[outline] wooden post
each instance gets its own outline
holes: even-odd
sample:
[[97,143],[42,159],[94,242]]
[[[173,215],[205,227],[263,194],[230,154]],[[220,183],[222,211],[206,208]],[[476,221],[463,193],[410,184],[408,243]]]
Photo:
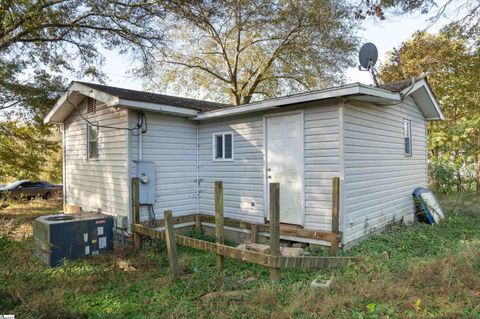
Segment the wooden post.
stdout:
[[[215,233],[216,243],[220,244],[224,244],[224,217],[223,194],[223,181],[216,181],[215,184]],[[224,265],[224,256],[217,254],[216,258],[217,266],[219,270],[223,269]]]
[[178,260],[176,244],[173,219],[171,211],[165,211],[164,214],[165,231],[169,262],[170,270],[171,270],[173,279],[179,278],[180,272],[178,264]]
[[[269,187],[269,191],[270,197],[269,196],[270,230],[270,254],[274,256],[279,256],[280,254],[280,195],[280,187],[279,183],[270,183]],[[270,269],[270,278],[273,283],[279,280],[279,268],[275,267]]]
[[[138,224],[140,221],[140,215],[139,194],[139,181],[137,177],[133,177],[132,180],[132,189],[133,219],[133,224]],[[134,231],[133,230],[134,246],[138,249],[141,245],[141,239],[139,234]]]
[[340,177],[333,177],[332,182],[332,230],[333,236],[331,242],[331,253],[334,257],[338,254],[339,237],[339,221],[340,199]]
[[256,224],[251,224],[251,234],[250,239],[252,243],[258,243],[258,228]]
[[201,230],[201,216],[200,214],[196,214],[195,217],[195,231],[199,233]]

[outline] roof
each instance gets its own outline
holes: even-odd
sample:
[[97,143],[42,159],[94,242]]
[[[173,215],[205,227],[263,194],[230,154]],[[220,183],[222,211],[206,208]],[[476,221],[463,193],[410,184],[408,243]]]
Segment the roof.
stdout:
[[119,98],[122,99],[146,102],[162,104],[186,108],[197,110],[201,112],[205,112],[219,109],[232,106],[232,105],[193,99],[180,97],[161,94],[122,88],[78,81],[74,81],[76,82]]
[[403,80],[379,84],[379,87],[386,90],[393,92],[400,92],[412,85],[415,81],[416,80],[409,79],[405,79]]
[[104,103],[109,107],[118,107],[135,109],[152,112],[171,114],[185,117],[195,120],[202,120],[233,116],[254,112],[264,111],[294,105],[316,101],[338,98],[374,103],[380,105],[397,104],[409,95],[413,98],[428,121],[437,120],[443,120],[444,116],[436,99],[426,79],[422,78],[415,81],[405,80],[383,84],[378,87],[356,83],[260,101],[238,106],[191,99],[154,93],[126,89],[97,84],[75,81],[70,86],[67,92],[57,102],[44,119],[45,123],[62,123],[76,107],[74,103],[80,103],[86,96],[91,97]]

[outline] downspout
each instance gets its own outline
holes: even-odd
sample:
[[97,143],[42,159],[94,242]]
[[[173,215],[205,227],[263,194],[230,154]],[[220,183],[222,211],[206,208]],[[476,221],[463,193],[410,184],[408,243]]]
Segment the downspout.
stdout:
[[199,121],[196,121],[196,214],[200,214],[199,204],[200,190],[199,170]]
[[342,234],[341,244],[342,250],[346,243],[345,238],[347,231],[346,219],[347,221],[345,208],[346,208],[345,202],[346,198],[345,171],[345,133],[344,129],[345,113],[345,99],[341,98],[343,99],[339,99],[338,105],[339,125],[339,156],[340,164],[340,196],[340,230]]
[[[139,143],[138,152],[138,161],[141,162],[143,161],[143,134],[140,132],[138,136],[138,145]],[[142,116],[141,113],[138,113],[139,119],[138,117],[138,122],[139,124],[141,120],[140,117]]]
[[63,210],[65,210],[66,200],[66,148],[65,144],[66,136],[66,132],[65,123],[63,123],[60,127],[60,129],[62,133],[62,172],[63,196]]

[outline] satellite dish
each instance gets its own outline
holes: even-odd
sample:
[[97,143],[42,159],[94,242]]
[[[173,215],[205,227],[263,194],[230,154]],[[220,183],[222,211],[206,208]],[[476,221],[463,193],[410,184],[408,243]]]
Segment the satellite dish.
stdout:
[[373,43],[365,43],[361,48],[359,54],[359,61],[361,66],[365,69],[369,70],[374,66],[377,61],[378,57],[378,51],[376,47]]

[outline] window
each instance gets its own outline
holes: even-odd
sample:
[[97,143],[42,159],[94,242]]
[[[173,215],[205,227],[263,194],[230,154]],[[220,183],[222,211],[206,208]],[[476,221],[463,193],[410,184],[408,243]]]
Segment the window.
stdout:
[[88,140],[87,147],[87,159],[97,159],[98,157],[98,126],[89,124],[87,124],[87,142]]
[[233,161],[234,156],[233,145],[233,132],[223,132],[221,133],[217,133],[213,134],[213,161]]
[[412,154],[412,139],[411,122],[410,120],[404,119],[404,129],[403,127],[404,133],[404,154],[408,156],[411,156]]
[[95,113],[96,111],[96,100],[90,97],[88,97],[87,100],[87,113]]

